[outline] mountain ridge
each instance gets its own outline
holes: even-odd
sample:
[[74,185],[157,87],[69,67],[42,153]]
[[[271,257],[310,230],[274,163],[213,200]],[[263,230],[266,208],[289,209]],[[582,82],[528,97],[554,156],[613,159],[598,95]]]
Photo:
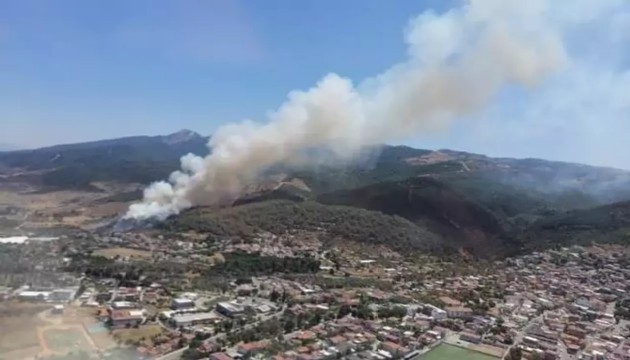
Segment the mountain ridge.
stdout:
[[[448,248],[482,257],[505,256],[517,251],[551,245],[538,238],[557,239],[558,244],[570,243],[574,234],[581,243],[585,233],[565,226],[554,226],[565,217],[577,216],[577,224],[583,222],[599,241],[607,241],[606,233],[619,240],[618,231],[625,231],[625,227],[605,227],[588,225],[588,218],[574,214],[604,214],[609,204],[630,200],[630,172],[617,169],[537,159],[494,158],[483,155],[444,149],[436,151],[409,147],[384,145],[367,151],[353,163],[318,162],[296,168],[278,166],[261,175],[260,183],[248,187],[246,192],[221,208],[208,211],[194,209],[174,217],[167,222],[174,229],[212,230],[231,235],[260,230],[288,231],[287,224],[315,229],[321,221],[334,236],[377,244],[392,242],[391,246],[399,250]],[[71,189],[99,191],[91,185],[97,182],[145,184],[168,178],[170,173],[178,168],[180,157],[190,152],[203,156],[208,153],[208,138],[187,129],[162,136],[138,136],[84,143],[61,145],[39,149],[0,153],[0,182],[28,182],[45,191]],[[137,189],[106,197],[101,203],[137,201],[142,193]],[[353,223],[345,227],[333,222],[351,219]],[[395,226],[405,229],[390,236]],[[315,158],[329,154],[311,151]],[[264,214],[268,211],[278,211],[273,217]],[[381,224],[385,229],[375,229],[373,224]]]

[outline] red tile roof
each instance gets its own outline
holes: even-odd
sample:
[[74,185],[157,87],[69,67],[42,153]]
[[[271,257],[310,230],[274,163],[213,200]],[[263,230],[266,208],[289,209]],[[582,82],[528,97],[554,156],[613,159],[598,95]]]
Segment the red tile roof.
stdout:
[[210,359],[213,360],[233,360],[233,358],[224,353],[220,353],[222,352],[218,353],[215,353],[210,355]]
[[329,339],[329,341],[335,345],[337,345],[341,343],[347,341],[345,340],[347,339],[342,336],[335,336]]

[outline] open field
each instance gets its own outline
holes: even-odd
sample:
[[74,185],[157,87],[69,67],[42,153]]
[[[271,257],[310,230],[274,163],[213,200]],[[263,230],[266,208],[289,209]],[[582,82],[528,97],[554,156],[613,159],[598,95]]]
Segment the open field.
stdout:
[[145,325],[138,328],[136,328],[114,330],[113,334],[116,339],[121,343],[127,344],[138,343],[150,342],[151,338],[162,333],[163,329],[158,325]]
[[426,354],[419,357],[418,360],[452,360],[456,359],[460,360],[494,360],[498,359],[498,358],[483,354],[478,352],[467,350],[466,349],[446,344],[442,344],[437,347]]
[[22,229],[34,229],[39,230],[61,226],[73,226],[89,228],[102,221],[123,214],[129,205],[129,201],[109,201],[110,197],[129,191],[136,190],[139,184],[98,183],[94,185],[92,190],[65,190],[45,189],[40,186],[21,182],[17,180],[8,180],[6,175],[0,175],[0,208],[9,206],[18,209],[19,211],[3,217],[6,224],[5,229],[14,229],[18,227]]
[[37,334],[37,327],[46,324],[37,315],[37,314],[50,308],[49,305],[26,304],[10,302],[0,305],[0,359],[7,358],[16,358],[18,354],[24,358],[36,355],[40,350],[40,345]]
[[121,257],[140,258],[151,258],[151,252],[149,251],[119,247],[117,248],[100,249],[93,252],[93,255],[106,257],[109,258],[113,258],[117,256]]
[[99,349],[105,350],[115,347],[116,343],[109,330],[94,318],[94,309],[67,306],[63,314],[55,315],[50,312],[52,305],[24,303],[11,301],[11,302],[0,303],[0,360],[17,359],[33,359],[43,355],[62,355],[71,351],[76,352],[82,350],[89,352]]
[[92,347],[86,338],[81,327],[77,328],[59,329],[48,329],[43,331],[43,337],[48,350],[54,353],[66,353],[72,351],[74,352],[79,351],[88,351],[92,350]]

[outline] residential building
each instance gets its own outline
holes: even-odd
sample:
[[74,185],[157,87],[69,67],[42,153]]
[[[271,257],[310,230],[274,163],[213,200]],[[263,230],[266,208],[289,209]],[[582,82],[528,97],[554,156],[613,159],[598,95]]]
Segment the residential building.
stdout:
[[132,327],[141,324],[144,318],[142,310],[113,310],[110,314],[110,323],[112,328],[123,328]]
[[171,305],[171,309],[174,310],[190,309],[195,307],[196,306],[194,301],[190,299],[186,298],[176,298],[172,300]]
[[470,318],[474,315],[472,309],[465,307],[460,307],[462,306],[458,307],[449,307],[445,308],[448,317],[451,318],[464,318],[462,319]]

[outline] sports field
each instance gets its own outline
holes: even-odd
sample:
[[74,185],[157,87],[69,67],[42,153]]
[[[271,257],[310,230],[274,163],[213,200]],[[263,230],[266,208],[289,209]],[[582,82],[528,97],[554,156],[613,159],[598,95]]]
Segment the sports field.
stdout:
[[477,352],[468,350],[458,347],[451,345],[446,344],[442,344],[437,347],[426,354],[418,358],[422,360],[455,360],[453,359],[462,360],[497,360],[497,358]]

